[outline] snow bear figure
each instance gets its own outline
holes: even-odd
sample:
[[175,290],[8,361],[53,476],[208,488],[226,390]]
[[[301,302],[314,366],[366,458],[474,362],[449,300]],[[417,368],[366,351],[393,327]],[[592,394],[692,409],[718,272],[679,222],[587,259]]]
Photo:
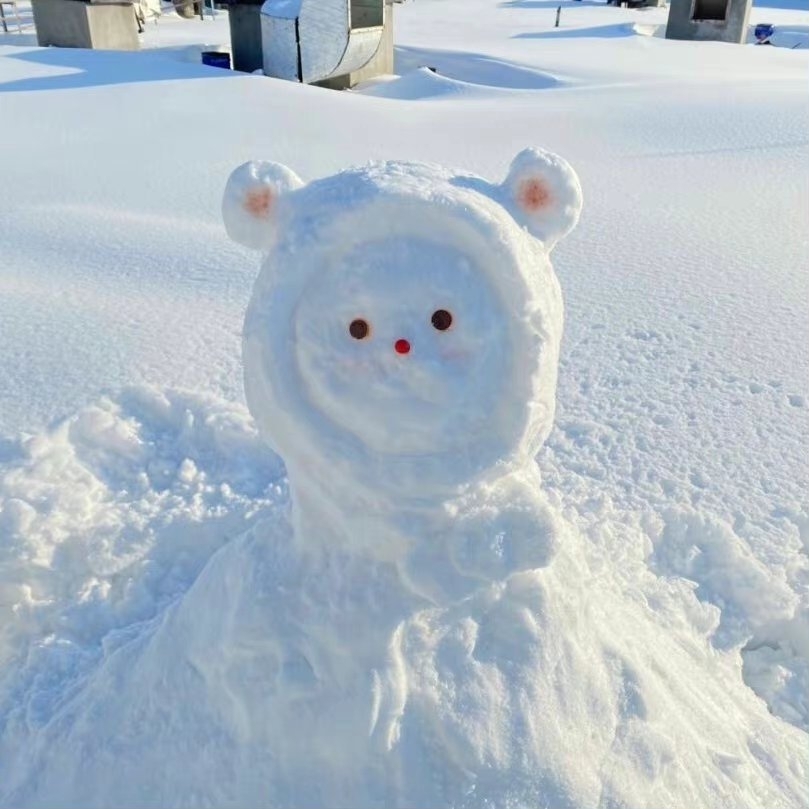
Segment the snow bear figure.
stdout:
[[[247,399],[261,430],[287,462],[293,510],[279,504],[216,550],[185,592],[149,619],[111,630],[74,663],[65,649],[81,639],[36,642],[19,677],[6,682],[0,698],[0,806],[161,807],[539,807],[558,809],[805,809],[809,768],[805,733],[774,716],[743,681],[740,651],[717,649],[711,642],[720,610],[699,602],[692,582],[655,574],[647,563],[651,542],[640,521],[604,503],[557,511],[546,503],[532,458],[551,426],[563,307],[547,252],[576,222],[581,202],[579,183],[566,163],[542,152],[519,154],[502,186],[421,164],[383,163],[304,185],[287,168],[251,163],[233,173],[224,202],[225,221],[234,239],[269,252],[245,320]],[[139,584],[121,576],[138,600]]]
[[[292,494],[296,539],[307,544],[338,541],[382,558],[409,560],[405,568],[424,570],[427,555],[437,558],[446,550],[453,559],[443,572],[476,569],[473,578],[494,579],[515,570],[546,565],[553,543],[549,532],[531,531],[530,547],[519,547],[517,524],[536,523],[536,471],[531,461],[552,427],[563,309],[559,285],[549,260],[550,249],[577,224],[583,199],[578,179],[564,159],[532,148],[516,156],[502,185],[420,163],[384,162],[346,171],[305,185],[288,167],[255,161],[235,169],[226,188],[222,211],[229,236],[246,246],[268,251],[246,315],[244,338],[245,385],[248,403],[264,437],[286,461]],[[471,512],[485,537],[457,528]]]

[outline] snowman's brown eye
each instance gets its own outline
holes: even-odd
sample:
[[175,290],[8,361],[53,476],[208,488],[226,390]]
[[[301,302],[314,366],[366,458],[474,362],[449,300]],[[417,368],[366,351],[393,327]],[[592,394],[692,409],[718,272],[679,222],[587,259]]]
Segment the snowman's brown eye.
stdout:
[[450,328],[453,322],[453,318],[450,312],[443,309],[439,309],[433,313],[431,321],[434,328],[440,331],[444,331]]
[[352,337],[358,340],[362,340],[368,336],[370,332],[369,324],[364,319],[354,319],[349,326],[349,332]]

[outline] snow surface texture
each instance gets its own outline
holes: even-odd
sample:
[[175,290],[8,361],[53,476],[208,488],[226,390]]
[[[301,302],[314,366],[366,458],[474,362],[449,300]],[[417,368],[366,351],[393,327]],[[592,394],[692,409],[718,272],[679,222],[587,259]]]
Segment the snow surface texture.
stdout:
[[[521,152],[502,186],[423,164],[382,163],[304,185],[289,170],[275,164],[246,164],[230,177],[223,208],[229,232],[252,247],[270,248],[246,317],[244,343],[247,398],[262,434],[286,457],[293,517],[274,511],[218,550],[186,590],[165,609],[132,623],[138,604],[128,606],[127,627],[104,634],[103,651],[88,660],[45,647],[40,651],[80,670],[68,695],[24,678],[40,670],[36,659],[21,666],[23,688],[42,695],[23,709],[5,705],[3,802],[8,805],[527,806],[564,807],[801,807],[809,768],[804,734],[771,714],[742,681],[738,653],[718,651],[710,643],[720,611],[699,602],[687,581],[657,577],[648,569],[649,534],[630,524],[593,520],[586,538],[542,492],[534,455],[551,427],[562,316],[559,286],[548,259],[549,247],[576,223],[581,199],[578,181],[566,163],[545,152]],[[101,422],[112,444],[137,445],[118,413],[91,411],[66,430]],[[173,402],[152,397],[133,406],[157,412],[171,432]],[[191,458],[177,472],[177,487],[205,478]],[[431,313],[452,313],[449,329],[434,329]],[[191,445],[211,440],[190,423]],[[360,340],[350,326],[359,318],[369,327]],[[487,421],[478,413],[478,400],[491,411]],[[20,508],[17,525],[32,517]]]
[[[288,501],[283,466],[258,440],[243,402],[239,342],[256,261],[222,233],[218,200],[231,167],[257,154],[292,165],[308,178],[331,174],[343,165],[393,157],[460,165],[484,176],[501,177],[516,150],[537,140],[566,155],[581,175],[589,200],[579,228],[553,254],[567,303],[555,427],[538,457],[545,489],[586,542],[583,553],[602,583],[643,589],[650,571],[692,593],[717,621],[706,636],[721,657],[738,661],[720,674],[735,684],[739,672],[776,715],[804,729],[809,728],[809,463],[809,327],[805,221],[809,215],[807,53],[800,50],[667,41],[647,34],[664,25],[666,9],[633,10],[562,0],[562,26],[554,30],[555,4],[482,0],[421,0],[396,7],[397,74],[373,92],[384,97],[320,91],[198,66],[199,52],[228,43],[227,15],[200,23],[165,15],[143,35],[148,50],[134,55],[36,48],[27,10],[25,32],[1,35],[0,90],[4,159],[0,182],[7,204],[0,244],[0,621],[4,658],[0,682],[0,725],[9,755],[0,756],[0,782],[35,749],[50,719],[66,712],[83,679],[190,587],[216,549]],[[749,22],[774,22],[779,32],[809,30],[805,0],[761,0]],[[213,795],[232,775],[212,766],[184,795]],[[687,620],[697,600],[671,604],[674,620]],[[179,753],[161,765],[177,773],[188,761]],[[278,786],[279,802],[294,803],[295,794]],[[194,733],[175,716],[178,737]]]

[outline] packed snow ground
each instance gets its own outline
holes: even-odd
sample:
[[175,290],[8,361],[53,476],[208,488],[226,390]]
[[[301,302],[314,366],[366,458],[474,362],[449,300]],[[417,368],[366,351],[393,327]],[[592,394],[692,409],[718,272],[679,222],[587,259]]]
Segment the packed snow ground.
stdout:
[[[243,404],[239,332],[258,261],[226,240],[218,217],[222,186],[232,168],[250,157],[278,160],[310,179],[374,158],[430,159],[498,179],[518,149],[533,143],[562,153],[580,173],[587,202],[580,227],[553,255],[567,305],[556,427],[538,458],[546,486],[585,535],[605,537],[611,559],[643,550],[654,573],[694,581],[698,598],[721,609],[712,643],[732,655],[742,647],[743,676],[776,715],[804,730],[809,726],[809,465],[809,304],[806,225],[809,209],[807,54],[798,49],[669,42],[652,35],[665,18],[663,10],[630,11],[576,2],[562,3],[562,29],[552,29],[557,3],[438,0],[397,6],[398,79],[375,83],[361,93],[334,93],[203,68],[190,61],[199,48],[227,41],[226,22],[164,18],[145,35],[154,52],[113,54],[35,49],[28,33],[0,36],[0,108],[4,210],[0,294],[0,715],[44,727],[97,662],[190,587],[214,550],[287,501],[283,467],[258,440]],[[750,18],[802,31],[809,17],[796,3],[793,8],[758,7]],[[633,530],[646,538],[623,548]]]

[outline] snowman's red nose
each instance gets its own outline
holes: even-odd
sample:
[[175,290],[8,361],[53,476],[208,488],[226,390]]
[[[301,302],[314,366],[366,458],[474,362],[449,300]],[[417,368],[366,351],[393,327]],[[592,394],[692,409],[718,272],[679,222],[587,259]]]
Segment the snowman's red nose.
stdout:
[[394,347],[395,351],[400,354],[406,354],[410,352],[411,347],[410,342],[404,339],[400,339],[395,342]]

